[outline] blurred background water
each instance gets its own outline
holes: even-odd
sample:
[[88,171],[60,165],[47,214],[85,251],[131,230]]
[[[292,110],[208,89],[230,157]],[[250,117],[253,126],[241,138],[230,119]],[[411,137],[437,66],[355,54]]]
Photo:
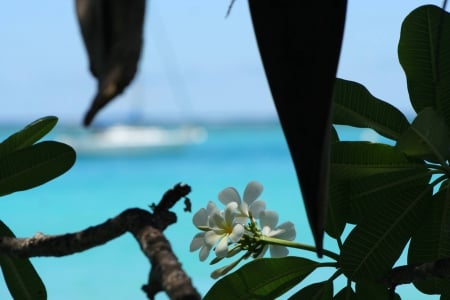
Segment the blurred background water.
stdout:
[[[283,134],[278,122],[255,124],[212,125],[204,127],[208,135],[203,142],[182,147],[174,151],[140,154],[128,154],[99,156],[79,154],[73,168],[55,180],[32,190],[16,193],[3,197],[0,202],[0,218],[20,237],[28,237],[40,232],[47,234],[59,234],[78,231],[103,222],[129,208],[136,207],[147,209],[150,203],[158,202],[165,191],[181,181],[193,187],[189,197],[192,202],[193,213],[184,213],[182,201],[174,207],[179,221],[166,229],[165,233],[185,270],[192,278],[194,284],[204,296],[214,282],[209,276],[216,266],[209,265],[212,254],[206,262],[199,262],[197,252],[189,252],[190,241],[197,231],[192,222],[193,214],[210,200],[218,204],[217,195],[225,187],[234,186],[242,193],[247,183],[252,180],[257,180],[265,186],[261,199],[266,201],[267,208],[279,212],[280,222],[291,221],[295,223],[297,234],[296,241],[309,244],[313,243],[294,169]],[[44,257],[31,259],[46,285],[49,300],[102,299],[146,299],[140,288],[146,282],[150,266],[135,240],[129,233],[102,246],[81,253],[59,258]],[[343,126],[338,128],[342,139],[381,141],[372,130],[361,130]],[[304,284],[327,279],[332,273],[331,269],[313,273]],[[408,286],[398,288],[404,299],[424,299]],[[71,128],[59,125],[48,138],[56,138],[62,133],[70,132]],[[4,283],[0,280],[0,299],[11,299]],[[291,249],[290,254],[316,259],[315,254]],[[335,240],[325,239],[325,248],[337,251]],[[21,127],[1,128],[1,134],[5,137]],[[164,294],[158,294],[157,299],[168,299]],[[341,288],[336,286],[335,291]]]

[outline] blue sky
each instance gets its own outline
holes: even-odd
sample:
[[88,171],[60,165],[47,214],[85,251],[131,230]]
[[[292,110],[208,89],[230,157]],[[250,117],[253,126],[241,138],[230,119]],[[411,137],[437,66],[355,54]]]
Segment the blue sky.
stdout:
[[[276,117],[276,113],[264,75],[251,24],[247,1],[237,0],[229,17],[224,18],[230,1],[192,0],[168,0],[164,1],[148,1],[145,24],[145,38],[141,64],[135,80],[124,93],[98,115],[97,122],[117,118],[125,119],[134,114],[138,114],[149,120],[184,120],[188,119],[223,120],[238,118],[263,119]],[[24,3],[17,1],[7,1],[0,12],[0,36],[1,40],[0,73],[2,108],[0,112],[0,122],[20,121],[27,122],[46,115],[57,115],[61,122],[81,124],[82,116],[88,107],[95,92],[96,82],[89,72],[87,58],[82,42],[74,10],[74,1],[55,1],[43,0]],[[364,84],[374,96],[391,103],[407,114],[412,112],[408,99],[405,78],[397,58],[397,46],[402,19],[413,9],[424,4],[441,5],[441,1],[362,1],[350,0],[348,4],[347,21],[338,76]]]

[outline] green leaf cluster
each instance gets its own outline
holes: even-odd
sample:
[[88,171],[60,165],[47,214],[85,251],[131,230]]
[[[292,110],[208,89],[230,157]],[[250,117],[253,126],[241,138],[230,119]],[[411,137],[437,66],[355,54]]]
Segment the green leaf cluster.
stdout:
[[[52,115],[37,120],[4,140],[0,145],[0,196],[37,187],[63,174],[72,167],[76,159],[75,151],[69,145],[54,141],[39,141],[54,128],[58,119]],[[45,286],[34,267],[28,259],[6,254],[0,254],[0,264],[4,278],[10,292],[14,299],[25,300],[43,300],[47,298]],[[0,221],[0,236],[14,237],[13,233],[6,224]]]
[[[326,234],[336,240],[340,252],[336,263],[327,266],[335,268],[336,273],[327,280],[302,287],[290,299],[401,299],[398,295],[384,283],[402,253],[407,250],[407,264],[425,263],[450,256],[450,20],[450,15],[438,6],[424,5],[413,10],[403,21],[398,48],[399,61],[405,73],[410,100],[417,115],[411,121],[399,110],[387,102],[373,96],[366,87],[356,82],[338,78],[335,83],[333,124],[330,159],[330,202],[328,208]],[[326,267],[328,263],[321,263],[296,257],[288,257],[281,259],[257,259],[218,281],[207,294],[206,299],[212,299],[221,294],[231,294],[233,299],[274,299],[301,283],[303,279],[319,267]],[[333,125],[343,125],[372,129],[392,143],[339,140],[339,130]],[[414,281],[414,285],[421,293],[442,295],[442,299],[450,296],[450,279],[438,278]],[[348,285],[334,293],[334,278],[344,275]]]

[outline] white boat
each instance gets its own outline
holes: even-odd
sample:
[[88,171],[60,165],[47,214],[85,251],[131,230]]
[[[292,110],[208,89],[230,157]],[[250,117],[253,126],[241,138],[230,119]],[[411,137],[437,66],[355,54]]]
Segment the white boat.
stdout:
[[104,129],[69,135],[67,134],[61,134],[57,140],[72,146],[78,154],[98,154],[105,155],[112,154],[117,155],[162,152],[179,149],[188,145],[197,144],[203,142],[207,137],[206,131],[203,127],[185,126],[174,128],[164,128],[156,126],[143,126],[115,125]]

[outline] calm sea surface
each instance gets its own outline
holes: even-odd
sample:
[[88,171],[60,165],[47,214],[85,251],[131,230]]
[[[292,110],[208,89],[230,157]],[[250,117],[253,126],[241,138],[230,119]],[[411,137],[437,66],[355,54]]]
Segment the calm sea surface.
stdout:
[[[208,276],[215,268],[209,264],[212,254],[206,262],[198,261],[198,253],[189,252],[190,241],[197,232],[191,221],[194,212],[205,206],[208,200],[217,202],[217,195],[224,187],[235,186],[241,193],[249,181],[256,180],[265,185],[261,199],[265,200],[268,209],[276,210],[280,216],[280,222],[291,221],[295,223],[297,232],[296,241],[313,244],[294,170],[283,134],[278,124],[215,126],[206,127],[207,137],[203,143],[188,146],[179,150],[154,154],[109,156],[105,157],[79,155],[73,168],[59,178],[37,188],[3,197],[0,202],[0,218],[20,237],[28,237],[40,232],[47,234],[57,234],[78,231],[103,222],[129,208],[136,207],[145,209],[153,202],[158,202],[165,191],[181,181],[193,187],[189,197],[192,202],[193,214],[184,212],[182,200],[174,209],[178,216],[178,222],[170,227],[165,232],[178,258],[200,292],[204,295],[215,281]],[[127,234],[100,247],[78,254],[60,258],[33,258],[32,262],[45,282],[49,300],[112,299],[146,299],[140,288],[146,282],[150,266],[135,240]],[[340,127],[341,139],[353,139],[376,140],[377,136],[372,131],[360,131],[352,128]],[[398,289],[404,299],[439,299],[435,297],[420,295],[411,288],[406,286]],[[312,275],[309,282],[327,279],[333,272],[321,271]],[[12,299],[3,283],[0,279],[0,299]],[[20,127],[0,129],[2,139]],[[335,240],[327,239],[324,246],[331,250],[336,250]],[[57,125],[55,134],[66,130],[63,126]],[[305,252],[291,250],[290,254],[305,255]],[[164,294],[158,294],[157,299],[168,299]],[[315,254],[306,254],[307,258],[316,259]],[[334,287],[336,291],[342,287]]]

